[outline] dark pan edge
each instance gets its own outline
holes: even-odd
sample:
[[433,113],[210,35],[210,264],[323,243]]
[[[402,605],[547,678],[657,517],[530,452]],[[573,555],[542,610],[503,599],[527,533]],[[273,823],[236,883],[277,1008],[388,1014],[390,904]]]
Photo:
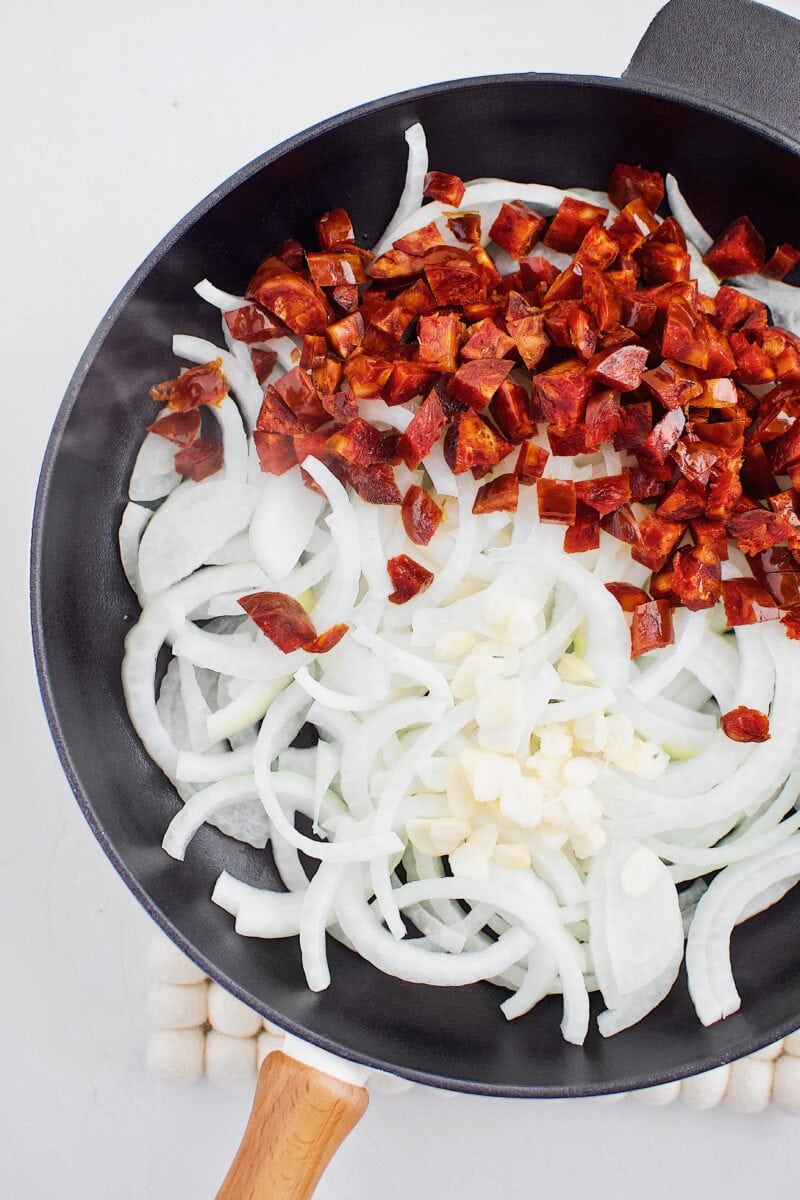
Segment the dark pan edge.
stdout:
[[278,144],[238,170],[188,212],[151,251],[113,300],[87,345],[70,380],[49,436],[35,497],[30,556],[30,611],[35,665],[47,722],[65,775],[92,832],[122,880],[159,927],[212,979],[284,1030],[336,1056],[431,1087],[503,1098],[578,1098],[636,1090],[698,1074],[744,1056],[795,1031],[795,1023],[791,1020],[767,1031],[740,1039],[723,1056],[705,1055],[670,1071],[630,1076],[609,1084],[512,1086],[458,1079],[404,1067],[365,1055],[306,1029],[261,1003],[205,957],[165,916],[130,872],[104,831],[80,782],[62,733],[50,683],[46,648],[42,636],[42,562],[44,523],[52,476],[63,433],[87,373],[113,324],[147,275],[179,238],[221,198],[280,156],[357,117],[434,94],[531,80],[606,88],[675,100],[703,112],[718,113],[796,153],[798,144],[784,134],[729,107],[700,100],[679,88],[663,88],[631,78],[518,73],[460,79],[429,85],[375,100],[335,115]]

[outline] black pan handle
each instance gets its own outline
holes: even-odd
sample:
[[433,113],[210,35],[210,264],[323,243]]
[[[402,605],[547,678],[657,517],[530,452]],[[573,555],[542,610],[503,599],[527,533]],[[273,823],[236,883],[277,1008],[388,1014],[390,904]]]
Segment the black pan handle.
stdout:
[[623,77],[679,90],[730,109],[800,143],[800,21],[751,0],[670,0],[654,17],[636,50]]

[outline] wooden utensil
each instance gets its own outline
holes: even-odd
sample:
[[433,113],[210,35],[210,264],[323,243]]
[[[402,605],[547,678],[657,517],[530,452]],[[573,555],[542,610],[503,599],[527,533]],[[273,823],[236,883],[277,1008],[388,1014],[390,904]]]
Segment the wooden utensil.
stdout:
[[240,1147],[217,1196],[217,1200],[305,1200],[312,1195],[321,1176],[332,1156],[366,1110],[369,1098],[366,1088],[339,1079],[279,1052],[273,1052],[266,1057],[261,1067],[251,1113]]

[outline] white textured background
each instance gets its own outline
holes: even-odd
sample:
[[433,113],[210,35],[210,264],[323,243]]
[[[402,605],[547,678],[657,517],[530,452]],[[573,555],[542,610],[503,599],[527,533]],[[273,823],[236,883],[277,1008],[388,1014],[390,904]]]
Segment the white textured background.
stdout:
[[[39,462],[63,389],[87,339],[120,286],[157,240],[214,185],[264,149],[329,114],[392,91],[462,75],[531,70],[619,74],[659,0],[493,0],[391,0],[137,0],[0,0],[0,317],[3,420],[0,475],[3,551],[0,569],[0,747],[3,772],[0,802],[0,1196],[22,1200],[198,1200],[213,1196],[243,1128],[249,1097],[222,1093],[205,1084],[190,1088],[164,1087],[145,1074],[144,959],[150,925],[95,845],[62,778],[39,705],[27,635],[26,562],[29,520]],[[531,1195],[625,1200],[764,1195],[774,1200],[798,1196],[800,1124],[772,1110],[760,1118],[594,1102],[502,1102],[415,1091],[399,1097],[377,1097],[318,1191],[321,1200],[374,1196],[513,1200]],[[778,6],[800,18],[800,0],[785,0]]]

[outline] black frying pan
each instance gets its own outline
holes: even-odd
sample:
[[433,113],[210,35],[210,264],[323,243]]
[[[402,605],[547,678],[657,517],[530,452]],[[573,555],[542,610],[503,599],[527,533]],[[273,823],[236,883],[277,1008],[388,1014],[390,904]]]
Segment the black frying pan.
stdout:
[[562,1042],[557,1001],[551,998],[522,1020],[507,1025],[497,1012],[497,992],[488,985],[448,990],[409,985],[381,974],[338,944],[330,946],[333,986],[318,995],[306,990],[296,940],[262,942],[236,936],[229,918],[208,900],[222,867],[258,885],[279,884],[269,856],[240,845],[207,827],[193,840],[185,865],[172,861],[158,847],[177,802],[172,788],[143,751],[127,717],[120,681],[123,639],[138,610],[117,560],[116,535],[132,461],[142,435],[148,384],[175,372],[169,343],[174,330],[217,336],[216,315],[191,292],[202,276],[240,295],[252,269],[268,249],[287,237],[310,238],[313,217],[338,204],[349,209],[361,244],[373,244],[397,201],[405,171],[404,129],[417,120],[425,125],[433,166],[466,177],[491,176],[602,188],[617,159],[675,173],[699,216],[712,231],[746,211],[771,241],[800,241],[800,23],[745,0],[672,0],[648,29],[623,80],[521,75],[455,81],[380,100],[329,120],[272,150],[236,174],[189,214],[150,255],[110,308],[82,358],[57,417],[42,471],[34,521],[32,559],[32,622],[42,694],[58,752],[84,815],[126,884],[170,936],[222,985],[284,1028],[339,1055],[432,1085],[487,1094],[524,1097],[575,1096],[639,1087],[709,1068],[766,1044],[800,1025],[800,890],[740,929],[734,937],[734,965],[743,1000],[741,1012],[708,1030],[699,1025],[682,980],[667,1001],[639,1025],[607,1041],[593,1033],[582,1050]]

